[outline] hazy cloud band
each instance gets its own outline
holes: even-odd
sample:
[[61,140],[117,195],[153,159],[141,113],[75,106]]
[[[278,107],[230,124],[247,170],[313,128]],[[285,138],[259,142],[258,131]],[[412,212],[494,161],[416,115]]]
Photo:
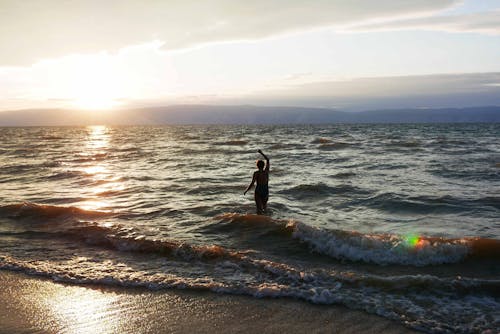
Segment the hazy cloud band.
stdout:
[[184,48],[206,43],[232,40],[257,39],[283,33],[331,26],[342,27],[364,22],[431,15],[461,2],[456,0],[416,0],[412,1],[390,0],[369,1],[357,0],[258,0],[247,2],[228,0],[197,1],[191,0],[148,1],[128,0],[103,1],[91,0],[61,1],[47,0],[29,1],[3,0],[0,13],[0,66],[32,63],[38,59],[58,57],[70,53],[83,53],[103,50],[114,51],[125,46],[155,40],[163,41],[165,50]]

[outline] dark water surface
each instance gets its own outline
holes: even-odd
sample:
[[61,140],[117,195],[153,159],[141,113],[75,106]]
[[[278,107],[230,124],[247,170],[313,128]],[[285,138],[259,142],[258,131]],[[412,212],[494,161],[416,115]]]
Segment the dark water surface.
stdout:
[[[400,321],[410,327],[430,332],[457,333],[499,332],[500,322],[500,124],[441,124],[431,125],[238,126],[84,127],[0,128],[0,268],[47,276],[59,281],[146,287],[150,289],[180,288],[201,289],[260,297],[291,297],[324,304],[341,304]],[[242,195],[251,178],[259,147],[271,158],[269,213],[264,216],[256,216],[252,194]]]

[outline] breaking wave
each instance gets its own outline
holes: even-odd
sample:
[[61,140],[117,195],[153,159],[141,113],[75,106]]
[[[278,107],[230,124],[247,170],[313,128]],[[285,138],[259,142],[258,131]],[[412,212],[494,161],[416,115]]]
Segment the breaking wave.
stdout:
[[[456,239],[414,235],[405,236],[392,234],[365,234],[360,232],[318,228],[295,220],[281,220],[261,215],[230,213],[217,215],[214,219],[227,223],[244,224],[253,229],[272,229],[306,244],[314,252],[332,257],[339,260],[358,261],[383,265],[399,265],[422,266],[461,262],[468,257],[491,258],[500,258],[500,241],[486,238],[456,238]],[[134,232],[132,228],[113,224],[109,226],[87,221],[119,215],[115,213],[86,210],[74,207],[57,206],[28,203],[0,206],[0,216],[20,222],[24,221],[41,223],[30,227],[30,231],[50,233],[57,237],[68,237],[84,241],[89,244],[102,246],[121,251],[146,252],[175,255],[190,258],[241,258],[241,253],[215,245],[191,245],[174,240],[150,239]]]
[[[497,299],[500,281],[462,277],[439,277],[431,275],[392,275],[382,276],[368,273],[304,267],[299,263],[293,264],[269,259],[262,254],[251,250],[237,251],[214,244],[198,245],[176,240],[156,239],[145,236],[132,227],[79,220],[84,219],[106,217],[107,213],[76,208],[21,203],[0,207],[0,216],[13,218],[18,225],[27,225],[27,232],[9,232],[8,237],[28,238],[32,241],[23,252],[15,253],[20,246],[17,242],[13,250],[6,249],[0,256],[0,269],[20,271],[27,274],[47,277],[53,280],[75,284],[94,284],[127,287],[142,287],[153,290],[174,288],[207,290],[220,293],[241,294],[257,297],[284,297],[295,298],[319,304],[340,304],[400,321],[409,327],[434,332],[460,332],[481,331],[493,328],[499,323],[484,320],[483,314],[492,312],[499,307]],[[384,265],[404,265],[419,266],[458,262],[469,256],[494,257],[500,255],[500,243],[496,240],[475,238],[449,239],[420,236],[415,238],[386,234],[366,234],[348,231],[323,229],[292,220],[281,220],[262,215],[231,213],[224,213],[213,218],[223,224],[259,230],[269,228],[279,232],[280,237],[294,239],[309,246],[310,250],[341,260],[360,261]],[[40,252],[35,243],[37,237],[48,252],[53,252],[58,256],[34,258],[28,247],[34,247],[33,252]],[[453,328],[443,329],[439,314],[454,318]],[[54,224],[23,224],[35,216],[41,221],[54,220]],[[57,245],[58,240],[79,248],[75,256],[75,247],[68,251]],[[140,254],[148,254],[145,260]],[[138,255],[139,262],[132,261]],[[6,234],[0,231],[0,237]],[[463,298],[467,294],[471,299]]]
[[422,266],[461,262],[466,258],[470,256],[486,258],[500,258],[500,241],[492,239],[480,238],[468,238],[452,239],[413,235],[405,236],[390,234],[365,234],[353,231],[329,230],[311,226],[304,223],[291,220],[275,220],[269,217],[249,214],[243,215],[235,213],[228,213],[215,217],[218,219],[238,223],[253,224],[257,226],[263,224],[272,224],[278,229],[287,232],[294,238],[308,245],[313,252],[327,255],[340,260],[359,261],[384,265],[401,265]]

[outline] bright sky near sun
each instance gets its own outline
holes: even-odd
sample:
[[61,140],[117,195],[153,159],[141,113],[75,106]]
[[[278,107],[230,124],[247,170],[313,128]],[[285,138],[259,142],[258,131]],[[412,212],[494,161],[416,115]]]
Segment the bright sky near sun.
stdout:
[[92,109],[184,103],[239,103],[299,105],[316,105],[347,108],[362,96],[364,103],[359,109],[377,105],[365,100],[391,96],[423,94],[451,96],[470,92],[471,104],[482,104],[484,100],[495,103],[495,96],[500,96],[500,1],[484,0],[479,1],[425,0],[408,1],[392,0],[368,1],[339,0],[311,1],[258,0],[250,2],[227,0],[199,1],[49,1],[2,1],[0,17],[0,110],[57,107]]

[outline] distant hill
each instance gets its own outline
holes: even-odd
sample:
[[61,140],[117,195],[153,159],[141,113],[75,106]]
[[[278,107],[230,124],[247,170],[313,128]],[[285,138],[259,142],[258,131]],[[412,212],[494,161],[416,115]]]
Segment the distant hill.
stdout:
[[313,124],[336,123],[419,123],[500,122],[500,106],[474,107],[470,108],[377,110],[358,112],[346,112],[324,108],[283,107],[268,107],[244,105],[230,106],[196,105],[176,105],[171,106],[96,112],[74,110],[48,109],[17,110],[0,112],[0,126],[53,126],[98,124],[121,125],[187,124]]

